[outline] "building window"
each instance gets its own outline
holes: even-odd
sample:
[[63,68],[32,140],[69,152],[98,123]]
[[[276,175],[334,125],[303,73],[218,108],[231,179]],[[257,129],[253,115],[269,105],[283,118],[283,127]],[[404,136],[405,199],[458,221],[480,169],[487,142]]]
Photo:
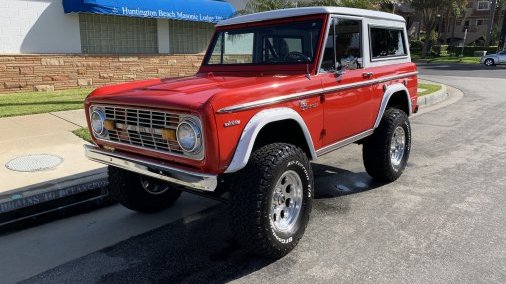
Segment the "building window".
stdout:
[[490,10],[490,1],[478,1],[477,4],[478,2],[477,6],[477,10],[482,11],[486,10]]
[[462,29],[462,32],[466,32],[464,31],[469,30],[470,26],[470,22],[469,20],[465,20],[464,23],[464,25]]
[[79,14],[81,42],[82,52],[90,54],[109,54],[113,53],[134,54],[153,54],[158,53],[158,46],[157,23],[156,19],[126,17],[91,14]]
[[487,20],[485,19],[479,19],[476,21],[476,25],[479,26],[485,25],[487,24]]
[[370,28],[371,50],[371,55],[372,59],[377,59],[387,57],[405,56],[407,53],[405,42],[404,43],[403,31],[399,29],[381,28]]
[[185,21],[169,20],[169,43],[170,53],[175,54],[197,54],[205,52],[207,48],[214,31],[214,25],[210,23]]

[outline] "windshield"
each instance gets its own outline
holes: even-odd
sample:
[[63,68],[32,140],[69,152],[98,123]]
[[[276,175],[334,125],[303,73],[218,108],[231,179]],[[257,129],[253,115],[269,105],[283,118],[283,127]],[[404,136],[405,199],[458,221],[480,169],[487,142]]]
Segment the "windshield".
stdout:
[[322,26],[322,20],[307,21],[285,24],[230,30],[217,32],[213,40],[210,51],[206,59],[206,65],[235,65],[239,64],[243,65],[288,64],[305,64],[313,62],[316,54],[316,50]]

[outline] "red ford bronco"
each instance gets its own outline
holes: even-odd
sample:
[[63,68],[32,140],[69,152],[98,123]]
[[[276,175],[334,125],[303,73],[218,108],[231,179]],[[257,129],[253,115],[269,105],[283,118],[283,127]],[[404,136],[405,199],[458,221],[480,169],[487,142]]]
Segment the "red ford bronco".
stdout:
[[98,88],[87,97],[85,104],[89,126],[96,145],[85,148],[88,159],[109,165],[109,189],[111,196],[128,208],[142,212],[153,212],[166,208],[175,202],[184,190],[215,198],[226,199],[230,205],[231,230],[244,246],[254,253],[274,257],[281,257],[293,249],[301,238],[308,223],[314,191],[313,174],[310,161],[352,143],[362,144],[365,169],[375,179],[391,182],[399,178],[406,166],[411,146],[411,130],[408,117],[417,110],[417,70],[410,57],[405,21],[402,17],[388,13],[346,8],[317,7],[280,10],[237,17],[219,23],[199,71],[194,77],[175,79],[156,79]]

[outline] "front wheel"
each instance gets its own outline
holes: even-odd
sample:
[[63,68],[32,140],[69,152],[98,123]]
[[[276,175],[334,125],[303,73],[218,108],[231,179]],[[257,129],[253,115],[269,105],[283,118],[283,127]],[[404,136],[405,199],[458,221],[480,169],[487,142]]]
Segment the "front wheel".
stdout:
[[494,60],[489,58],[490,59],[486,59],[484,63],[486,66],[494,66],[495,64]]
[[364,165],[368,174],[374,178],[383,181],[392,182],[398,179],[405,169],[410,154],[411,144],[411,129],[407,114],[401,110],[394,108],[388,108],[385,112],[379,126],[371,137],[367,138],[363,146],[363,157]]
[[261,148],[253,152],[247,166],[237,174],[234,184],[232,185],[230,199],[232,229],[237,239],[246,249],[255,254],[276,258],[284,256],[294,248],[303,235],[309,220],[313,191],[313,176],[311,167],[307,157],[301,149],[293,145],[281,143],[275,143]]
[[154,213],[169,207],[180,197],[181,191],[173,188],[168,183],[149,177],[141,175],[118,168],[109,166],[108,170],[109,176],[109,182],[108,189],[110,196],[124,206],[132,210],[144,213]]

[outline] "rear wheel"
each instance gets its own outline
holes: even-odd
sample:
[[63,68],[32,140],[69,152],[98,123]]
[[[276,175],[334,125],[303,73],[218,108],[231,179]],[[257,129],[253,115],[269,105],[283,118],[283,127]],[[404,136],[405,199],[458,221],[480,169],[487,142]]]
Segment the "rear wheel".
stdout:
[[310,164],[304,152],[299,148],[290,144],[277,143],[261,147],[253,153],[247,166],[237,174],[230,194],[231,220],[232,230],[237,238],[250,252],[264,256],[278,258],[284,256],[294,248],[303,235],[309,220],[313,190],[313,176]]
[[388,182],[394,181],[400,177],[406,167],[410,152],[411,146],[411,130],[409,121],[406,113],[401,110],[394,108],[388,108],[385,112],[379,126],[371,137],[367,138],[363,145],[363,159],[366,170],[369,175],[376,179]]
[[169,184],[159,180],[127,171],[114,167],[109,166],[109,184],[108,188],[110,196],[124,206],[132,210],[144,213],[153,213],[164,209],[172,205],[181,195],[181,191],[177,189],[172,188]]

